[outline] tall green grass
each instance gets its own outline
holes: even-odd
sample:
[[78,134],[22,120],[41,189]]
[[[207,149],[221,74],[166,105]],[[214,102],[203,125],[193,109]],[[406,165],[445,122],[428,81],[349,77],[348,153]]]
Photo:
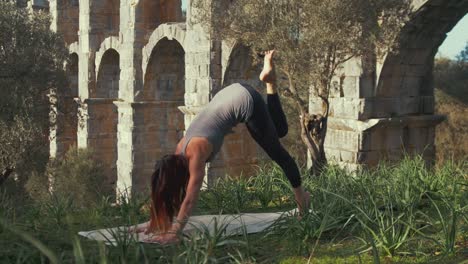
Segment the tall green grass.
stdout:
[[[0,188],[0,208],[2,223],[0,227],[0,263],[44,263],[237,263],[267,263],[278,262],[282,259],[298,259],[304,263],[329,263],[334,258],[343,262],[366,261],[378,263],[385,259],[404,260],[409,263],[420,263],[431,260],[437,260],[441,263],[466,258],[466,244],[468,220],[467,163],[449,163],[437,168],[428,167],[423,158],[407,158],[396,165],[383,164],[374,170],[363,170],[352,174],[331,164],[317,177],[303,177],[303,185],[312,193],[310,211],[302,215],[285,213],[270,229],[256,235],[247,235],[245,231],[237,236],[226,236],[227,223],[214,223],[214,232],[205,226],[199,227],[193,235],[181,237],[178,245],[164,246],[140,244],[119,232],[115,233],[116,246],[109,246],[77,237],[76,231],[133,224],[148,220],[148,197],[128,197],[115,204],[111,198],[101,198],[87,208],[61,196],[41,202],[26,199],[24,204],[16,203],[15,193]],[[295,207],[289,183],[278,167],[270,165],[259,167],[257,177],[247,178],[226,178],[201,194],[198,212],[227,213],[273,211],[288,211]]]

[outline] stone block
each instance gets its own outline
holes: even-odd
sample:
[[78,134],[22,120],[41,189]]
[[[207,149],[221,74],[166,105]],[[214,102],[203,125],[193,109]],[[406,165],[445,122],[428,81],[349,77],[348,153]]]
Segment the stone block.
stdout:
[[356,77],[355,80],[356,86],[355,90],[351,90],[349,91],[353,91],[350,95],[355,98],[366,98],[373,97],[375,96],[375,92],[376,86],[374,78],[370,78],[367,76],[363,76],[359,78]]
[[409,149],[422,150],[426,148],[432,148],[434,144],[435,134],[435,129],[432,127],[410,127],[409,130],[407,144],[405,147]]
[[355,131],[348,131],[328,129],[326,138],[324,146],[327,148],[333,149],[346,150],[351,151],[359,149],[360,143],[360,133]]
[[361,135],[359,148],[356,148],[360,151],[378,151],[391,148],[397,148],[403,144],[403,133],[401,128],[397,126],[384,126],[362,133]]
[[422,109],[421,98],[419,97],[401,97],[400,100],[398,115],[400,116],[409,115],[419,114],[423,112]]
[[335,162],[339,162],[356,163],[357,161],[357,153],[353,151],[342,150],[338,149],[327,148],[326,151],[326,156],[328,161]]
[[422,77],[415,77],[405,76],[402,81],[402,84],[400,90],[400,96],[405,97],[416,97],[420,95],[420,90],[422,82]]
[[362,105],[360,100],[358,99],[340,98],[331,98],[329,99],[330,105],[330,114],[329,112],[330,117],[340,118],[357,119],[359,118],[359,113],[362,109],[361,108]]
[[378,165],[380,163],[385,161],[390,162],[394,162],[399,160],[403,157],[404,153],[404,151],[400,148],[394,148],[392,149],[388,148],[390,149],[371,151],[364,151],[357,153],[357,164],[362,164],[367,166],[365,167],[374,167]]
[[433,96],[423,96],[422,98],[421,96],[422,104],[422,113],[431,115],[434,114],[435,110],[435,101]]
[[360,120],[364,120],[368,118],[383,118],[397,116],[399,115],[400,109],[399,111],[400,105],[399,98],[375,98],[367,100],[367,104],[364,113],[366,114],[361,116]]

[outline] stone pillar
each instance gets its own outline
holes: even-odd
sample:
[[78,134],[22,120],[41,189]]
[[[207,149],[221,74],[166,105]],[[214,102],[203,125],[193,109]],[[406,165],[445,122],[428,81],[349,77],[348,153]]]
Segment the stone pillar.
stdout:
[[79,52],[80,57],[79,62],[78,85],[79,108],[78,110],[79,114],[78,129],[78,147],[83,148],[88,148],[89,120],[88,107],[84,100],[89,99],[90,90],[95,89],[95,83],[96,79],[95,72],[95,56],[97,48],[97,44],[92,45],[93,39],[91,35],[90,14],[90,0],[84,0],[80,2],[79,19]]
[[119,97],[121,101],[115,103],[118,113],[118,121],[117,130],[118,136],[117,151],[118,155],[117,164],[117,180],[116,191],[118,195],[131,195],[133,183],[134,159],[133,153],[134,131],[134,110],[132,104],[134,100],[136,92],[142,89],[141,50],[146,32],[137,27],[138,19],[137,7],[132,1],[126,0],[120,0],[120,34],[122,42],[122,46],[120,56],[120,67],[121,71],[119,85]]
[[[402,158],[405,153],[413,153],[422,154],[428,161],[434,157],[434,128],[444,118],[434,115],[433,97],[421,94],[418,85],[414,83],[403,89],[399,86],[392,91],[388,91],[387,96],[379,96],[377,92],[376,75],[375,71],[376,65],[366,63],[365,58],[356,58],[346,63],[336,79],[331,92],[330,103],[330,114],[325,144],[325,148],[327,159],[351,170],[359,169],[363,166],[375,166],[382,160],[396,161]],[[321,112],[321,104],[319,98],[312,98],[310,102],[310,112]],[[389,95],[395,92],[399,95]],[[381,81],[384,76],[380,76]]]
[[[185,91],[185,107],[180,108],[185,117],[185,127],[187,128],[196,115],[210,100],[212,95],[212,91],[216,91],[219,87],[221,83],[221,45],[211,39],[211,36],[207,34],[205,29],[199,24],[194,23],[193,17],[196,17],[197,9],[193,6],[189,0],[187,10],[187,32],[186,36],[188,45],[187,44],[185,59],[185,72],[186,76]],[[216,176],[209,163],[206,168],[205,183],[211,183],[211,180]]]
[[[50,156],[53,157],[63,156],[71,146],[77,144],[77,104],[75,100],[78,95],[78,53],[70,51],[71,54],[65,68],[67,75],[67,83],[65,87],[56,87],[51,99],[55,101],[53,104],[50,118],[53,125],[50,130]],[[62,35],[65,43],[70,48],[72,44],[76,45],[78,40],[78,22],[79,8],[78,3],[72,3],[65,5],[61,2],[59,3],[55,0],[51,0],[49,4],[45,1],[29,1],[30,7],[34,9],[41,7],[48,7],[52,18],[50,29],[55,32]]]
[[[129,195],[133,192],[149,191],[149,180],[156,160],[163,154],[173,153],[178,135],[176,131],[184,129],[171,127],[171,123],[177,118],[172,118],[173,110],[184,102],[163,102],[147,96],[148,91],[144,86],[144,68],[148,66],[143,64],[143,47],[148,44],[150,37],[155,30],[162,29],[167,34],[166,29],[172,30],[172,24],[181,20],[182,16],[180,0],[168,1],[141,0],[137,2],[128,0],[121,0],[120,9],[120,32],[122,43],[120,66],[121,72],[119,97],[120,101],[115,103],[119,111],[118,137],[118,152],[117,169],[118,173],[117,192]],[[152,50],[148,50],[146,54],[148,58],[151,54]],[[168,36],[169,40],[174,36]],[[165,101],[174,99],[163,99]]]

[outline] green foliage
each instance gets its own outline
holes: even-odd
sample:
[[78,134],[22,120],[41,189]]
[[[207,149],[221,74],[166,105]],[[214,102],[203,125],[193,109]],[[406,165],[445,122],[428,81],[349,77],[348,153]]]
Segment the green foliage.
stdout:
[[265,164],[258,167],[257,171],[256,176],[251,178],[251,185],[253,197],[259,202],[262,208],[268,208],[273,204],[279,206],[289,202],[293,201],[290,184],[280,167],[275,164]]
[[464,104],[468,104],[468,92],[466,88],[466,84],[468,81],[468,62],[462,60],[458,61],[454,61],[447,58],[440,58],[435,60],[433,75],[434,74],[435,87],[461,100]]
[[[225,237],[229,223],[230,222],[221,222],[220,224],[216,218],[212,220],[213,229],[205,225],[195,228],[196,231],[186,239],[183,239],[181,245],[180,254],[175,256],[172,263],[185,263],[189,264],[191,263],[195,264],[202,263],[220,263],[227,262],[233,258],[233,256],[228,254],[222,254],[220,255],[217,249],[227,247],[233,247],[231,246],[242,247],[246,245],[245,241],[232,237]],[[245,258],[241,253],[238,257]]]
[[448,162],[436,171],[436,177],[443,180],[444,185],[437,189],[426,193],[426,197],[430,202],[430,209],[423,213],[425,219],[437,232],[441,234],[441,238],[435,237],[430,237],[430,239],[436,242],[445,254],[455,254],[455,243],[462,226],[468,224],[468,178],[466,173],[467,162],[457,165],[452,162]]
[[201,194],[200,202],[206,209],[214,209],[220,213],[237,213],[246,209],[251,205],[253,196],[249,190],[250,180],[245,177],[241,177],[235,178],[227,176],[228,177],[218,179],[212,187]]
[[12,170],[18,172],[20,176],[25,176],[22,172],[34,169],[42,171],[47,161],[47,151],[46,146],[49,121],[50,100],[47,96],[51,88],[60,87],[64,79],[63,63],[66,59],[67,52],[59,36],[49,30],[50,20],[44,12],[36,12],[31,14],[25,9],[18,8],[12,1],[0,1],[0,51],[0,95],[0,182],[9,175]]
[[294,203],[294,199],[291,190],[290,184],[280,168],[276,165],[272,164],[265,164],[258,167],[256,175],[250,178],[242,177],[233,178],[228,176],[225,178],[218,179],[214,185],[208,189],[201,192],[199,200],[200,207],[211,212],[227,214],[250,210],[259,210],[255,208],[260,207],[264,209],[271,208],[271,206],[290,206]]
[[[24,207],[1,216],[3,225],[0,229],[0,262],[34,263],[47,261],[51,257],[62,263],[283,263],[388,263],[456,263],[467,258],[463,245],[466,241],[468,192],[467,163],[449,163],[437,168],[429,168],[421,157],[407,158],[398,164],[383,164],[375,170],[364,170],[351,174],[335,166],[327,166],[320,176],[305,178],[303,183],[312,195],[310,212],[300,216],[294,214],[284,215],[269,229],[261,233],[247,236],[245,228],[237,236],[226,236],[228,222],[215,222],[211,225],[198,227],[193,233],[181,238],[180,244],[168,246],[141,244],[126,236],[126,230],[114,233],[115,247],[76,237],[76,231],[105,227],[129,225],[147,219],[147,214],[140,212],[147,199],[139,196],[124,201],[122,205],[111,204],[109,199],[101,199],[98,203],[79,210],[70,207],[70,200],[59,196],[49,200],[47,205],[13,205],[13,194],[9,192],[0,197],[2,204],[1,210],[13,210],[17,207]],[[223,199],[233,199],[232,204],[225,203],[217,205],[211,200],[212,209],[229,212],[221,206],[226,206],[235,213],[239,210],[239,201],[245,201],[242,211],[257,209],[268,203],[264,211],[288,211],[293,208],[293,201],[289,201],[286,208],[278,202],[290,191],[286,178],[274,167],[265,166],[259,169],[259,175],[250,179],[226,180],[216,194]],[[260,191],[255,188],[266,188]]]
[[[55,203],[52,201],[68,201],[77,207],[87,207],[97,203],[101,198],[101,189],[103,185],[104,177],[100,163],[96,161],[91,150],[72,147],[63,158],[58,158],[50,161],[45,174],[33,174],[28,181],[26,185],[26,189],[33,199],[46,204],[52,203],[52,208],[63,207],[61,204]],[[49,192],[49,188],[54,191]]]

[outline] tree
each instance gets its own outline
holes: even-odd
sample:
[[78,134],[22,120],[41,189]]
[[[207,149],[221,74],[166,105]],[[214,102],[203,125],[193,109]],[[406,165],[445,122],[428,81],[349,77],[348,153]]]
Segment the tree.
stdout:
[[456,57],[459,63],[466,63],[464,64],[468,63],[468,42],[467,42],[464,49],[461,51],[460,52],[457,56],[458,57]]
[[13,173],[39,166],[45,167],[47,160],[47,145],[49,125],[50,99],[50,90],[56,87],[60,87],[64,80],[63,64],[66,59],[67,52],[59,36],[49,30],[50,20],[47,14],[40,12],[29,13],[26,9],[18,8],[14,1],[0,1],[0,8],[0,185]]
[[[364,55],[371,57],[386,53],[391,47],[403,22],[409,14],[410,6],[408,1],[395,0],[235,0],[209,1],[196,0],[194,4],[196,19],[210,29],[210,34],[220,39],[240,42],[256,51],[266,50],[274,48],[278,51],[277,67],[286,80],[288,88],[285,92],[294,100],[300,118],[301,138],[309,151],[312,159],[312,172],[317,173],[326,162],[324,146],[330,107],[329,98],[333,80],[338,70],[344,63],[352,58]],[[311,96],[320,98],[322,105],[322,113],[310,113],[308,105]]]

